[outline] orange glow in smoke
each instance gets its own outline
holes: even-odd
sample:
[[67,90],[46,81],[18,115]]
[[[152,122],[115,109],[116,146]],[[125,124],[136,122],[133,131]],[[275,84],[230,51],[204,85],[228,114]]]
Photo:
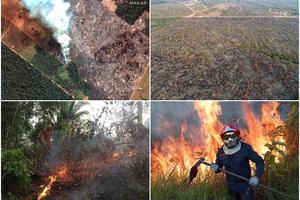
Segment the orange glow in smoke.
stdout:
[[57,170],[56,174],[60,182],[67,182],[72,181],[72,177],[70,175],[69,177],[68,171],[68,167],[66,163],[62,165],[57,169]]
[[119,156],[120,155],[116,152],[114,152],[112,156],[114,158],[118,158]]

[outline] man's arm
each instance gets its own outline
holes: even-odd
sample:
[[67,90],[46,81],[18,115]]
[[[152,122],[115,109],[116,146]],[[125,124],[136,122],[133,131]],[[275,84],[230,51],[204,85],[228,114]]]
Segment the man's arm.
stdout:
[[217,169],[219,170],[215,171],[215,173],[219,173],[222,172],[218,169],[223,168],[223,164],[220,158],[220,149],[217,153],[216,158],[216,163],[214,164],[217,164],[219,168]]
[[256,171],[255,176],[259,178],[261,178],[262,175],[264,171],[264,161],[261,156],[258,155],[257,152],[254,151],[250,145],[249,144],[248,155],[250,160],[255,163],[256,167]]

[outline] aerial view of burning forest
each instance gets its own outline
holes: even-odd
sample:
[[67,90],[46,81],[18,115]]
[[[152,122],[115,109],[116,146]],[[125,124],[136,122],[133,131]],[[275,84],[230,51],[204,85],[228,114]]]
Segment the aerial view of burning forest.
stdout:
[[119,102],[113,101],[93,102],[89,103],[83,102],[2,102],[2,147],[1,151],[2,177],[2,199],[13,200],[72,199],[76,200],[113,199],[148,199],[149,195],[149,123],[149,102],[137,102],[127,101]]
[[148,1],[142,0],[131,1],[107,0],[2,0],[1,4],[2,10],[1,17],[2,33],[1,38],[2,60],[2,99],[10,99],[14,100],[23,99],[132,99],[148,99],[148,83],[149,21]]
[[[278,102],[223,102],[213,101],[167,102],[152,102],[151,107],[151,194],[153,200],[176,199],[229,200],[226,187],[228,179],[226,170],[230,171],[229,165],[236,163],[238,168],[242,166],[242,159],[235,160],[231,163],[225,163],[225,169],[221,168],[221,174],[215,174],[212,170],[212,165],[220,162],[219,157],[223,158],[241,154],[238,148],[237,153],[231,154],[226,151],[225,139],[220,135],[224,127],[234,127],[238,132],[241,144],[240,149],[246,146],[252,147],[251,151],[253,155],[257,155],[255,159],[251,158],[249,172],[258,174],[257,168],[261,167],[259,186],[251,188],[248,182],[237,182],[246,185],[250,190],[254,190],[257,199],[263,200],[286,199],[299,199],[298,187],[299,181],[298,167],[299,123],[298,103]],[[224,153],[220,155],[219,150],[224,148]]]
[[219,99],[298,99],[298,66],[299,62],[298,53],[299,32],[298,5],[298,0],[289,0],[285,1],[279,0],[239,0],[201,0],[177,1],[153,0],[151,10],[151,84],[152,98],[164,100],[171,99],[177,100],[182,99],[186,100],[193,99]]

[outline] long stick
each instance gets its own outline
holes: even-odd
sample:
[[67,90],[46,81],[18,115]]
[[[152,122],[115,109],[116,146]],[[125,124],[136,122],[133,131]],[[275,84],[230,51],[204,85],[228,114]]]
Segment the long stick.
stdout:
[[178,164],[177,162],[176,164],[173,168],[173,169],[169,175],[166,181],[167,183],[174,172]]
[[[259,183],[258,186],[259,186],[266,189],[278,194],[279,194],[283,196],[288,198],[293,199],[295,200],[296,199],[288,195],[276,190],[272,188]],[[235,173],[229,171],[222,168],[219,168],[219,170],[223,172],[231,175],[246,181],[249,182],[250,179],[247,178],[239,175]],[[207,165],[207,166],[211,166],[211,164],[201,159],[194,165],[198,167],[201,163]]]

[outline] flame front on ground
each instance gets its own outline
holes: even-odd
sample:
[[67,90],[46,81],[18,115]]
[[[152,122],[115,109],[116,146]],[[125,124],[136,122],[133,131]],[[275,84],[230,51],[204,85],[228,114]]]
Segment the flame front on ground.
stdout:
[[57,178],[57,176],[49,176],[49,178],[47,178],[51,181],[49,183],[42,191],[38,196],[37,200],[40,200],[49,195],[52,185],[56,180]]
[[[179,137],[172,135],[160,143],[161,142],[154,142],[152,150],[152,174],[153,178],[162,174],[167,177],[168,177],[173,170],[175,171],[172,173],[179,177],[182,177],[187,175],[188,170],[192,167],[195,162],[195,156],[194,152],[203,152],[203,150],[207,150],[207,158],[214,159],[214,153],[217,149],[221,142],[221,140],[218,135],[218,130],[222,127],[222,123],[218,122],[218,117],[221,113],[221,108],[219,104],[215,102],[202,102],[198,101],[194,103],[194,107],[197,112],[199,119],[203,119],[201,127],[193,127],[189,128],[188,124],[185,120],[181,123]],[[190,132],[189,136],[184,135],[188,132]],[[172,122],[168,123],[163,124],[172,124]]]
[[[196,101],[194,104],[194,108],[197,113],[200,126],[195,127],[195,124],[188,124],[186,120],[183,120],[178,129],[175,124],[162,116],[159,116],[158,125],[153,128],[163,134],[168,135],[168,137],[161,140],[152,142],[152,178],[154,181],[160,176],[169,177],[171,173],[180,180],[188,175],[190,169],[196,161],[196,157],[195,152],[202,152],[203,154],[209,162],[214,162],[217,150],[223,143],[220,137],[219,133],[224,125],[219,119],[219,118],[222,113],[221,103],[209,101]],[[243,114],[243,118],[247,126],[247,129],[241,129],[241,134],[242,140],[252,145],[252,146],[261,156],[269,150],[264,145],[271,142],[271,137],[267,134],[278,126],[283,124],[278,111],[279,103],[275,102],[273,103],[263,103],[260,108],[261,116],[256,116],[251,108],[250,104],[246,103],[241,104]],[[205,177],[206,168],[205,166],[201,166],[201,175]],[[283,136],[280,136],[275,139],[283,142],[285,141]],[[168,133],[169,130],[179,130],[179,133],[174,132]]]

